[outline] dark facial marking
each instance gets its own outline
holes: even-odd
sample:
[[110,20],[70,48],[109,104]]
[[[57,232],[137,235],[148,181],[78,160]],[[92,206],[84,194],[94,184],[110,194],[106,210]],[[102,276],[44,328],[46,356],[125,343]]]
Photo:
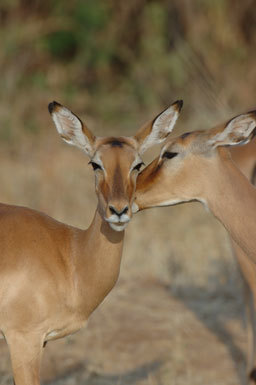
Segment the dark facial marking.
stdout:
[[179,154],[175,152],[171,152],[168,151],[164,152],[164,153],[162,157],[163,158],[171,159],[178,155]]
[[115,140],[111,142],[111,146],[114,147],[121,147],[122,148],[123,147],[123,143],[122,142],[118,140]]
[[112,141],[112,139],[108,141],[107,144],[109,144],[113,147],[118,147],[122,148],[125,143],[125,142],[118,139],[113,139]]
[[133,170],[137,170],[139,172],[142,166],[145,165],[144,162],[141,162],[137,164],[133,169]]
[[93,168],[94,172],[95,171],[98,169],[102,170],[102,167],[98,164],[92,161],[90,161],[89,164],[91,164]]
[[191,132],[187,132],[182,135],[181,136],[182,139],[184,139],[191,134]]
[[118,165],[115,170],[113,180],[113,195],[117,197],[118,197],[123,194],[124,191],[123,180],[120,167]]

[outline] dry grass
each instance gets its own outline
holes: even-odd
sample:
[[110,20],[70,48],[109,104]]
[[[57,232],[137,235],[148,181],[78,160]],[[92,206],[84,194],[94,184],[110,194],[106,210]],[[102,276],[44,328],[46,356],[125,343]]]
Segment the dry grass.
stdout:
[[[180,120],[186,123],[186,131],[207,128],[238,113],[255,108],[255,29],[256,11],[253,0],[237,1],[182,0],[168,1],[70,1],[6,1],[0,3],[1,38],[0,63],[0,201],[32,207],[43,211],[64,222],[84,228],[90,224],[96,205],[93,175],[83,154],[59,142],[46,110],[47,102],[55,99],[73,109],[94,130],[98,135],[133,134],[135,123],[149,119],[174,100],[184,97],[185,107]],[[241,285],[226,233],[219,223],[197,203],[168,208],[150,210],[137,214],[128,227],[119,283],[91,318],[87,328],[68,338],[50,343],[46,346],[42,374],[43,381],[50,384],[113,385],[232,385],[243,384],[246,339],[243,323],[243,306]],[[77,38],[77,51],[68,51],[61,57],[57,48],[54,52],[45,46],[45,38],[52,42],[51,33],[67,30]],[[0,385],[12,384],[8,352],[4,341],[0,340]],[[102,25],[101,4],[110,8],[110,13]],[[89,17],[87,7],[92,5],[96,12]],[[78,11],[75,16],[71,11],[75,7]],[[106,51],[106,56],[97,55]]]
[[[182,385],[186,384],[201,385],[233,385],[241,383],[244,371],[246,337],[243,322],[243,307],[240,281],[230,249],[228,237],[219,223],[197,203],[168,208],[150,210],[137,214],[128,227],[119,283],[90,319],[87,328],[72,336],[48,344],[45,352],[41,378],[48,384],[119,385]],[[30,206],[46,212],[52,216],[67,223],[86,228],[91,221],[96,204],[93,175],[83,154],[61,143],[53,130],[51,137],[28,143],[21,143],[20,149],[13,152],[5,150],[0,153],[0,201]],[[0,341],[0,385],[11,384],[11,372],[6,342]]]

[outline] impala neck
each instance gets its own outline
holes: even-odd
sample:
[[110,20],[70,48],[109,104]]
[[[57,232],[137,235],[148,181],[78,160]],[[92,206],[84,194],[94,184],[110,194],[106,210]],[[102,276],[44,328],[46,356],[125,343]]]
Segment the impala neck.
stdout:
[[87,248],[91,248],[96,252],[100,252],[101,248],[108,248],[112,252],[119,250],[122,253],[122,249],[124,237],[124,231],[118,232],[112,229],[106,221],[102,217],[99,212],[99,210],[97,207],[92,223],[86,231],[86,242]]
[[[77,290],[79,297],[78,299],[82,307],[81,311],[89,315],[102,301],[116,283],[119,275],[122,252],[123,248],[124,232],[117,232],[112,229],[105,220],[103,220],[97,207],[94,218],[90,226],[87,230],[79,232],[78,237],[75,243],[76,265],[76,270]],[[86,303],[83,302],[86,297]]]
[[[232,237],[246,253],[249,256],[256,262],[255,236],[256,236],[256,191],[246,178],[234,164],[224,148],[219,151],[221,157],[214,174],[214,178],[207,178],[207,190],[204,198],[213,214],[219,219],[229,232]],[[209,175],[211,175],[209,170]]]

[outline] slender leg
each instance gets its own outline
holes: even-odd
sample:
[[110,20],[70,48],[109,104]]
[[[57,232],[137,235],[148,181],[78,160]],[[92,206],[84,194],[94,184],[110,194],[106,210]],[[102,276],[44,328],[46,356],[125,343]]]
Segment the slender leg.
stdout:
[[244,280],[245,296],[245,301],[247,317],[247,372],[250,383],[256,385],[256,326],[255,322],[256,294],[256,264],[251,261],[235,242],[232,242],[233,249],[238,262],[241,273]]
[[[251,303],[246,306],[250,309],[248,309],[249,315],[248,313],[250,327],[251,329],[251,333],[250,331],[251,336],[247,335],[251,340],[251,352],[249,352],[248,359],[248,373],[250,381],[250,383],[255,385],[256,383],[256,324],[255,315],[256,297],[256,293],[255,289],[251,291],[251,297],[249,300]],[[249,361],[250,358],[250,363]]]
[[246,297],[245,297],[247,317],[247,340],[248,338],[247,344],[248,348],[247,357],[247,371],[249,380],[251,384],[256,384],[256,366],[255,359],[256,341],[255,318],[255,294],[246,283]]
[[33,332],[26,334],[17,333],[12,332],[11,334],[5,334],[6,339],[9,347],[10,354],[13,371],[15,385],[40,385],[40,365],[42,352],[43,340],[42,336],[37,334],[33,334]]
[[[254,334],[254,358],[252,366],[252,370],[250,372],[250,380],[252,384],[256,384],[256,359],[255,355],[256,345],[256,331],[255,318],[256,300],[256,287],[254,290],[254,284],[252,288],[253,306],[254,310],[253,318]],[[254,165],[254,166],[251,177],[251,182],[255,187],[256,185],[256,165]]]

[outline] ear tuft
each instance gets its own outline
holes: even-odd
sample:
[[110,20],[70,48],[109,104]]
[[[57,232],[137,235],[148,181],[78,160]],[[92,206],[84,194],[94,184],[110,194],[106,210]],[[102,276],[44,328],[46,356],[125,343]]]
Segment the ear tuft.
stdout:
[[183,100],[178,100],[172,104],[174,105],[172,106],[176,106],[178,112],[180,112],[183,106]]
[[52,114],[57,107],[61,107],[61,104],[55,101],[54,101],[50,103],[49,102],[48,109],[50,114]]

